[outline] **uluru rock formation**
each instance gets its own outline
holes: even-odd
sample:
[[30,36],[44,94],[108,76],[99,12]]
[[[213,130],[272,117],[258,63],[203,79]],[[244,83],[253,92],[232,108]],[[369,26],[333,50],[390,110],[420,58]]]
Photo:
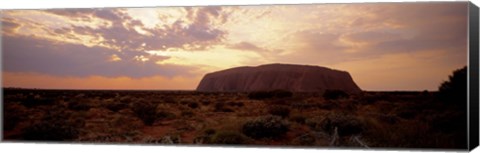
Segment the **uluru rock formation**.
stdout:
[[357,86],[348,72],[317,66],[302,65],[282,64],[268,64],[254,67],[237,67],[206,74],[197,87],[197,91],[226,92],[239,92],[262,91],[267,91],[281,89],[296,92],[321,92],[327,90],[341,90],[350,93],[357,93],[362,90]]

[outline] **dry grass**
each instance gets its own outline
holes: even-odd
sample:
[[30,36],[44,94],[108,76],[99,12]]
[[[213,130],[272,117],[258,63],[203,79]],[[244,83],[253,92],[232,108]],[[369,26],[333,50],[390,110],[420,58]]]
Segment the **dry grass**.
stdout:
[[[438,102],[435,93],[423,93],[419,92],[403,93],[367,92],[356,95],[332,95],[326,100],[320,93],[290,93],[282,91],[259,93],[250,96],[246,93],[219,93],[148,91],[60,91],[38,90],[4,90],[4,113],[4,139],[11,141],[21,141],[37,139],[47,141],[101,142],[206,144],[279,145],[319,147],[323,146],[362,147],[369,147],[450,148],[465,148],[465,128],[463,110]],[[270,121],[261,117],[267,115],[272,115]],[[252,129],[261,133],[252,133]],[[45,137],[34,137],[42,134]]]

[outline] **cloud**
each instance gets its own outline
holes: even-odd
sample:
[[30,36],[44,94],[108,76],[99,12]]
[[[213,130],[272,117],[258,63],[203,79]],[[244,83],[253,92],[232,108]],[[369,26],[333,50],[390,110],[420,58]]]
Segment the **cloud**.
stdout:
[[228,48],[232,49],[248,51],[257,51],[261,52],[268,51],[268,49],[262,48],[255,45],[251,43],[243,41],[243,42],[236,43],[231,45],[228,45]]
[[467,14],[466,9],[467,3],[410,3],[408,4],[367,4],[345,5],[336,5],[342,10],[337,13],[329,14],[333,12],[318,12],[312,19],[318,26],[303,30],[298,30],[289,34],[282,42],[289,45],[285,47],[291,52],[276,59],[293,63],[298,62],[302,63],[331,64],[359,60],[369,60],[382,57],[384,55],[402,53],[409,53],[414,54],[434,50],[442,50],[464,54],[466,49],[467,35]]
[[21,27],[21,24],[17,23],[14,19],[10,18],[2,18],[1,22],[2,34],[10,34],[14,32],[20,27]]
[[169,25],[158,26],[154,28],[146,28],[140,20],[134,19],[130,16],[122,9],[85,9],[47,10],[46,12],[74,19],[91,17],[98,18],[111,22],[111,26],[101,26],[97,28],[71,25],[67,30],[79,35],[91,35],[101,37],[102,43],[113,48],[117,48],[120,50],[166,50],[170,48],[174,48],[188,50],[204,50],[212,46],[222,42],[227,32],[215,27],[218,24],[224,23],[228,18],[228,13],[223,13],[221,7],[200,7],[198,8],[186,8],[188,14],[187,18],[178,18],[173,24]]
[[[116,77],[123,76],[137,78],[156,76],[174,77],[175,76],[192,76],[195,68],[190,66],[168,65],[159,65],[154,62],[169,59],[165,57],[159,57],[150,55],[144,52],[118,52],[114,50],[102,47],[89,47],[82,45],[58,42],[40,39],[34,37],[16,36],[4,36],[2,39],[2,45],[3,57],[2,62],[4,72],[32,72],[60,76],[74,76],[83,77],[95,75],[109,77]],[[123,60],[111,61],[113,54]],[[141,56],[150,60],[144,61],[134,59]]]

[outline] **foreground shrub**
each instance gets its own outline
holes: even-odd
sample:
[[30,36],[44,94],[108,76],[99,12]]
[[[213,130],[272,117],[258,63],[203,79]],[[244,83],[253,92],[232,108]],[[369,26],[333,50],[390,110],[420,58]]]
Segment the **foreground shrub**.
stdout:
[[76,138],[77,138],[78,132],[75,128],[65,124],[61,122],[55,122],[43,121],[41,122],[33,125],[24,129],[24,131],[23,136],[25,140],[29,140],[48,141],[59,141],[72,140]]
[[139,103],[135,103],[133,106],[133,111],[136,115],[138,117],[143,121],[145,125],[152,125],[155,121],[157,118],[156,113],[156,105],[150,103],[140,102]]
[[326,90],[323,95],[323,98],[327,100],[334,100],[343,98],[347,98],[350,96],[347,93],[341,90]]
[[466,107],[467,99],[467,68],[466,66],[462,68],[454,71],[452,75],[449,76],[449,80],[442,83],[440,87],[439,88],[439,96],[441,100],[447,103],[452,104],[463,107]]
[[283,136],[288,130],[288,124],[284,121],[278,116],[269,115],[260,117],[257,118],[249,121],[244,124],[242,128],[242,131],[245,135],[255,139],[264,138],[277,138]]
[[241,133],[232,131],[221,131],[219,132],[218,132],[214,135],[213,136],[211,140],[211,143],[216,144],[246,144],[250,141],[248,137],[247,137]]
[[18,123],[24,119],[27,114],[26,113],[26,108],[23,106],[17,103],[4,103],[5,108],[2,110],[4,110],[3,117],[3,129],[6,130],[11,130],[15,128]]
[[289,107],[285,106],[277,105],[270,107],[269,111],[268,109],[269,114],[274,115],[280,116],[280,117],[284,118],[288,116],[289,116],[290,112],[291,111]]
[[212,137],[217,133],[215,129],[214,129],[209,128],[205,130],[204,129],[203,134],[200,135],[195,137],[193,141],[194,144],[205,144],[212,143]]
[[345,136],[357,134],[361,133],[365,128],[366,127],[362,120],[356,117],[351,115],[341,114],[329,114],[324,118],[319,121],[315,122],[309,121],[308,125],[313,128],[317,130],[321,129],[322,130],[331,134],[333,133],[336,127],[338,131],[338,135],[343,136]]
[[69,120],[71,114],[68,113],[62,110],[57,111],[53,110],[55,111],[48,112],[45,116],[41,121],[37,122],[30,126],[23,129],[23,136],[24,140],[48,141],[60,141],[73,140],[77,138],[79,133],[78,129],[84,125],[82,123],[75,121]]
[[309,146],[314,145],[316,141],[316,139],[315,135],[308,133],[309,134],[305,134],[295,138],[295,139],[292,140],[292,145],[296,145]]

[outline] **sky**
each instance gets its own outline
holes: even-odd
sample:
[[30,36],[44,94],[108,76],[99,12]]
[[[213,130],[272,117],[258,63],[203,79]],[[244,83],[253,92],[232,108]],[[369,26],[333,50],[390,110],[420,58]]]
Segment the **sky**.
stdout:
[[455,70],[467,65],[467,2],[443,2],[441,3],[374,3],[352,4],[275,5],[219,6],[193,7],[119,8],[12,10],[1,10],[1,22],[2,82],[4,87],[41,88],[54,89],[142,89],[165,90],[194,90],[203,76],[208,73],[238,66],[254,66],[273,63],[281,63],[322,66],[349,72],[356,84],[363,90],[376,91],[409,90],[437,90],[439,86]]

